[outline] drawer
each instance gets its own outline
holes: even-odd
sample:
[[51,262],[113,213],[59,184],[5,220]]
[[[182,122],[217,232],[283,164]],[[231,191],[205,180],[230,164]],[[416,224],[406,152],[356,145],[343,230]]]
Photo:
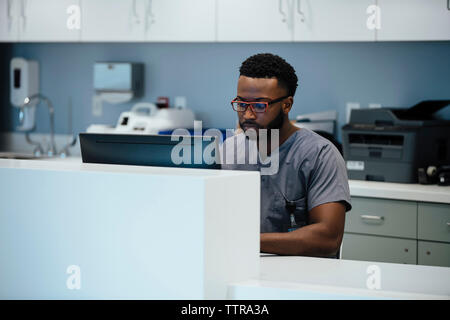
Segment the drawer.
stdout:
[[345,227],[346,232],[398,237],[416,239],[417,235],[417,206],[416,202],[372,198],[352,197],[352,210],[347,213]]
[[418,203],[418,238],[421,240],[430,240],[437,241],[450,242],[450,205],[446,204],[428,203]]
[[450,267],[450,243],[443,243],[424,241],[418,241],[418,264],[423,265],[435,266]]
[[408,239],[404,239],[364,235],[345,233],[343,238],[342,253],[342,259],[383,262],[396,263],[417,264],[417,241]]

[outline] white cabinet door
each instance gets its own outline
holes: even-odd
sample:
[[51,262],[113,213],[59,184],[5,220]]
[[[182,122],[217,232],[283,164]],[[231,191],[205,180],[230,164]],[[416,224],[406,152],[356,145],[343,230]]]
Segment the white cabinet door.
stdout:
[[151,41],[215,41],[215,0],[146,0],[148,8],[145,26],[145,39]]
[[[80,41],[80,29],[68,25],[68,21],[74,13],[79,18],[79,0],[21,0],[20,17],[20,23],[19,40],[24,42],[33,41]],[[78,10],[72,11],[72,6],[77,6]]]
[[367,20],[369,16],[366,12],[368,7],[375,4],[375,0],[347,0],[343,1],[329,0],[295,0],[294,21],[295,26],[294,37],[295,41],[375,41],[375,31],[367,28]]
[[82,0],[82,28],[81,37],[82,41],[94,41],[98,42],[111,41],[144,41],[145,18],[147,1],[143,0]]
[[427,40],[450,40],[450,11],[448,7],[450,5],[448,0],[378,0],[378,4],[381,12],[381,27],[377,34],[377,40],[382,41],[410,40],[414,41]]
[[18,40],[19,22],[19,13],[20,1],[16,0],[0,0],[0,42],[13,42]]
[[292,41],[293,33],[292,20],[294,0],[217,0],[217,41]]

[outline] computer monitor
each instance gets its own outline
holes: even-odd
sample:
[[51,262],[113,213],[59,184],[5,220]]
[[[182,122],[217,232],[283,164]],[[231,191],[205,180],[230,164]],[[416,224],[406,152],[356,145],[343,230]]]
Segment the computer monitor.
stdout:
[[218,138],[210,136],[164,135],[110,134],[81,133],[79,135],[82,159],[83,163],[96,163],[147,166],[176,167],[191,168],[220,169],[220,160]]

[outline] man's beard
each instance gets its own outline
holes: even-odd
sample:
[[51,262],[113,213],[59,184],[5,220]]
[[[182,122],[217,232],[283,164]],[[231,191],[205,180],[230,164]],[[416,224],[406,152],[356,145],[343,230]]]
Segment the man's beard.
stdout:
[[[269,136],[271,130],[275,129],[280,130],[284,122],[285,117],[282,109],[280,109],[280,111],[278,115],[269,123],[265,129],[267,128]],[[244,130],[246,130],[244,128],[246,124],[250,126],[249,130],[254,128],[257,132],[260,129],[264,129],[254,121],[252,120],[245,120],[247,121],[239,122],[240,127]]]
[[275,129],[281,129],[282,126],[284,121],[285,116],[282,109],[280,109],[280,111],[276,118],[269,123],[267,127],[267,128],[270,134],[270,130]]

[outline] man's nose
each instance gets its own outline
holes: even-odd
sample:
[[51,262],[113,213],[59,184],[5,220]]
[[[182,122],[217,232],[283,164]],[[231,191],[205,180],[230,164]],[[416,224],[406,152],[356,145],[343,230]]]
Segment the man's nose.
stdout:
[[252,108],[250,107],[252,106],[248,106],[246,110],[243,115],[244,119],[256,119],[256,115]]

